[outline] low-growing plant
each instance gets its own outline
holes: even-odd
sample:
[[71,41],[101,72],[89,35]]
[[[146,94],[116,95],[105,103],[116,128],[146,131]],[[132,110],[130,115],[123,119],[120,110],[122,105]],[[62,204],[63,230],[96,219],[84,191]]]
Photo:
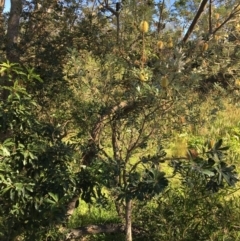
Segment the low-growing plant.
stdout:
[[210,240],[218,234],[218,237],[213,240],[223,240],[223,236],[233,237],[227,240],[237,240],[239,233],[239,226],[240,216],[238,212],[240,201],[233,196],[230,196],[234,189],[233,188],[238,180],[236,174],[234,165],[227,166],[226,161],[226,155],[223,153],[229,148],[225,147],[221,147],[222,142],[221,140],[213,145],[208,141],[203,149],[203,154],[196,157],[192,157],[188,161],[176,160],[171,163],[174,168],[174,173],[179,173],[182,184],[177,188],[170,188],[152,201],[152,206],[141,204],[136,208],[135,215],[135,220],[142,229],[146,231],[145,240],[164,240],[188,241],[195,240]]

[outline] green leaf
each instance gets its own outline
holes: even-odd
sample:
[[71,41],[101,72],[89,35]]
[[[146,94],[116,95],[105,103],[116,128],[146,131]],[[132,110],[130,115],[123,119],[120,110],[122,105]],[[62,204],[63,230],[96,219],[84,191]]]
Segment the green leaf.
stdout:
[[217,150],[220,150],[222,151],[229,150],[230,147],[228,146],[224,147],[222,147]]
[[28,185],[25,187],[26,189],[27,190],[30,192],[33,192],[33,188],[29,185]]
[[15,191],[12,189],[11,188],[10,194],[10,198],[13,202],[14,201],[15,195]]
[[2,155],[6,157],[7,157],[11,155],[9,151],[6,147],[3,146],[1,147],[2,151]]
[[12,188],[12,186],[8,186],[10,187],[7,187],[2,190],[1,189],[1,193],[0,191],[1,195],[3,195]]
[[52,199],[56,202],[58,202],[58,198],[57,194],[54,194],[50,192],[48,194],[51,198],[52,196]]
[[201,172],[202,173],[210,177],[214,176],[215,175],[214,172],[211,171],[206,169],[202,169]]
[[5,140],[3,144],[3,146],[13,146],[14,144],[14,143],[11,138],[9,138]]
[[213,148],[214,150],[218,150],[222,144],[223,140],[221,139],[219,140],[215,143]]
[[54,204],[57,203],[52,200],[48,198],[45,199],[46,202],[52,204]]
[[21,183],[15,183],[16,190],[21,190],[23,188],[23,184]]

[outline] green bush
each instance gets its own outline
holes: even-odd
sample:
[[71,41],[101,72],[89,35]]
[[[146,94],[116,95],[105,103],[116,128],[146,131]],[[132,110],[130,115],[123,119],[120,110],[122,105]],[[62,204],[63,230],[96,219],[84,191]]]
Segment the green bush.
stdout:
[[[9,85],[3,86],[0,91],[9,90],[8,98],[0,103],[0,198],[1,204],[0,208],[1,224],[1,240],[11,240],[20,235],[25,240],[40,240],[49,235],[50,229],[63,221],[66,213],[66,205],[71,198],[76,192],[76,175],[71,169],[70,161],[72,160],[73,153],[73,147],[62,142],[60,130],[51,124],[40,122],[37,113],[39,106],[34,100],[34,97],[27,92],[26,87],[32,85],[39,77],[34,74],[32,70],[24,70],[15,64],[3,63],[1,66],[1,72],[4,73]],[[51,237],[56,239],[56,231]]]

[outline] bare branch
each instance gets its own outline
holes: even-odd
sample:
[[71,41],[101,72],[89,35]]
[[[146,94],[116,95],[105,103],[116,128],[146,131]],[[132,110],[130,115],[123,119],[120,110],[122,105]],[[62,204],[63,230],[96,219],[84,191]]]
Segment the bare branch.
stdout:
[[192,32],[193,32],[194,28],[196,25],[202,13],[203,12],[208,1],[209,0],[202,0],[202,2],[201,2],[198,10],[192,22],[185,35],[182,41],[184,43],[186,43]]
[[231,21],[236,21],[238,20],[234,20],[233,18],[237,15],[236,14],[240,13],[240,8],[239,10],[240,4],[237,4],[227,18],[214,30],[213,29],[212,35],[213,35],[223,27],[226,23],[230,22],[230,20],[233,19],[233,20]]
[[212,0],[209,0],[209,34],[213,33],[212,32]]

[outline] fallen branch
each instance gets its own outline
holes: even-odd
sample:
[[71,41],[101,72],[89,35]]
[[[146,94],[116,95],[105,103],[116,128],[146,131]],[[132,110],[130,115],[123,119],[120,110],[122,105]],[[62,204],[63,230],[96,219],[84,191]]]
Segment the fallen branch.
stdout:
[[[98,225],[90,225],[73,229],[70,229],[70,233],[69,231],[66,236],[66,240],[78,239],[79,238],[86,235],[90,235],[104,233],[124,233],[125,231],[125,225],[121,224],[100,224]],[[133,227],[133,231],[132,229],[133,234],[138,235],[144,233],[146,233],[146,231],[142,230],[139,229],[141,228]]]

